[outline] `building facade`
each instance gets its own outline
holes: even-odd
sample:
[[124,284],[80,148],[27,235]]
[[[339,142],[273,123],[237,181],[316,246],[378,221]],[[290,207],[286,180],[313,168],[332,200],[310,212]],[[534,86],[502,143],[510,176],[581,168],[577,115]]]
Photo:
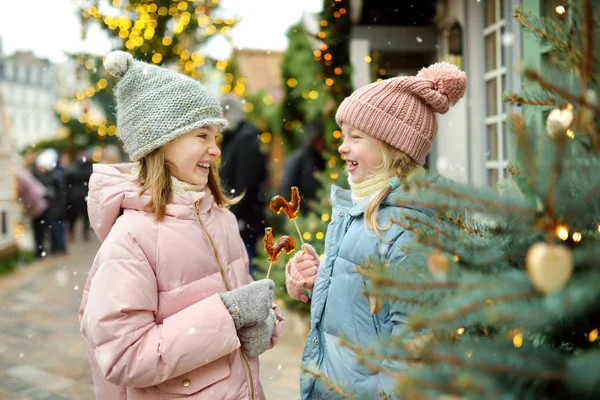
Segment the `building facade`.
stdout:
[[9,119],[4,111],[4,105],[2,93],[0,91],[0,259],[12,252],[16,245],[13,234],[13,225],[15,221],[16,212],[15,205],[15,183],[13,179],[11,165],[13,151],[12,138]]
[[55,107],[58,97],[54,82],[54,67],[48,60],[35,57],[32,52],[17,52],[10,56],[2,54],[0,49],[0,91],[4,97],[5,110],[10,120],[13,132],[14,142],[14,149],[18,151],[29,145],[43,139],[55,136],[59,125],[55,112]]
[[[468,87],[466,95],[447,114],[438,116],[438,134],[428,161],[428,167],[433,171],[458,181],[493,186],[500,180],[508,177],[506,169],[513,152],[513,142],[508,122],[510,113],[521,110],[502,102],[504,92],[520,92],[523,88],[521,72],[523,66],[539,68],[549,62],[548,52],[530,35],[523,35],[517,22],[512,17],[514,7],[520,4],[539,15],[555,18],[561,18],[557,11],[561,5],[568,9],[569,0],[452,0],[422,1],[415,14],[414,6],[391,6],[387,2],[352,0],[352,13],[354,26],[350,48],[354,72],[353,83],[356,88],[380,78],[416,73],[421,68],[435,61],[446,61],[457,65],[468,74]],[[373,64],[378,56],[387,62],[386,74],[377,74]],[[374,15],[385,16],[386,25],[377,25]],[[396,12],[402,12],[403,16],[393,17]],[[370,62],[364,61],[367,56]]]

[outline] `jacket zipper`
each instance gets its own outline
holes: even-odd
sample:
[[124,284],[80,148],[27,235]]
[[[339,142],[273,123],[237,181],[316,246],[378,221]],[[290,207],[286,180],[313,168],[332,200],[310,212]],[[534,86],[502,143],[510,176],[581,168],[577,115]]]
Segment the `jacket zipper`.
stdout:
[[[199,206],[199,202],[196,202],[195,205],[196,216],[199,223],[204,233],[209,240],[210,244],[213,249],[218,266],[227,291],[231,291],[231,287],[226,277],[224,268],[220,261],[219,255],[215,244],[212,238],[206,229],[200,217]],[[249,377],[250,382],[251,398],[253,400],[255,399],[255,394],[252,374],[249,362],[245,354],[241,348],[240,350],[243,361]]]

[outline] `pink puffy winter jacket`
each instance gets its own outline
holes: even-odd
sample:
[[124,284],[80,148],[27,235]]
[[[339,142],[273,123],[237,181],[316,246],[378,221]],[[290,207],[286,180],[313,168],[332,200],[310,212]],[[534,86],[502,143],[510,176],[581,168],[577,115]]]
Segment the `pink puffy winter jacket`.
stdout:
[[[143,211],[149,199],[148,195],[138,196],[139,189],[131,172],[133,164],[95,165],[89,186],[88,209],[92,226],[102,243],[94,261],[83,295],[79,314],[82,333],[86,342],[97,398],[102,400],[137,399],[265,399],[259,380],[258,358],[249,358],[241,349],[232,318],[217,294],[250,283],[247,254],[239,234],[235,218],[231,212],[216,205],[209,191],[178,193],[167,207],[167,217],[156,223],[154,214]],[[278,322],[270,346],[277,341],[283,324]],[[283,320],[278,308],[274,306],[279,321]]]

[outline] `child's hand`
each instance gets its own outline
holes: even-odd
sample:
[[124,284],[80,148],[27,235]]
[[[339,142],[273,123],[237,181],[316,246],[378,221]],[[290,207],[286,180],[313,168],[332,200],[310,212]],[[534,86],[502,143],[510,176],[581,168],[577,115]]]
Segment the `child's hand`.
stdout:
[[221,300],[233,318],[236,330],[238,330],[243,327],[251,326],[261,322],[269,316],[272,308],[273,298],[274,282],[269,279],[263,279],[237,288],[227,292],[220,293]]
[[260,323],[250,327],[241,328],[238,333],[238,336],[243,347],[249,357],[256,357],[268,350],[276,323],[277,319],[275,311],[272,308],[268,317]]
[[320,259],[313,247],[307,244],[303,244],[302,251],[297,251],[292,260],[292,267],[295,267],[302,277],[313,284],[317,274],[318,268],[320,263]]

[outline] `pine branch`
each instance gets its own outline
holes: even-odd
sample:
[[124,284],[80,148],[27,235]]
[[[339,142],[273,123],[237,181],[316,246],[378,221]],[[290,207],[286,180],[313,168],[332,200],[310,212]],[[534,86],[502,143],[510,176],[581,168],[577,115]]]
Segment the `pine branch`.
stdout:
[[387,286],[401,289],[422,290],[454,289],[461,287],[465,287],[465,288],[478,285],[461,285],[457,282],[401,282],[395,279],[391,278],[382,277],[378,272],[374,272],[368,269],[362,268],[357,268],[354,270],[371,280],[371,282],[377,286]]
[[[532,23],[528,21],[526,15],[520,10],[522,9],[517,9],[513,15],[513,18],[517,19],[522,27],[525,28],[534,33],[541,39],[546,40],[552,43],[558,47],[566,51],[568,50],[568,46],[566,42],[562,38],[557,35],[555,35],[546,30],[541,29],[534,27]],[[563,33],[565,32],[559,29],[558,30],[558,26],[554,26],[557,32]]]
[[[357,355],[362,356],[358,361],[367,368],[373,371],[379,371],[390,376],[394,377],[396,381],[401,381],[414,383],[422,387],[456,395],[466,390],[468,391],[472,390],[478,393],[485,393],[486,390],[483,387],[474,385],[472,380],[463,380],[460,385],[455,385],[451,383],[438,383],[419,379],[413,376],[408,376],[404,373],[388,369],[382,371],[381,366],[366,360],[365,357],[369,357],[382,362],[389,358],[377,353],[370,347],[360,347],[343,338],[339,338],[339,343],[344,346],[354,351]],[[413,361],[414,364],[418,364],[418,361]],[[407,398],[413,398],[408,395]]]
[[561,169],[564,152],[566,147],[565,142],[567,139],[566,135],[561,135],[556,141],[557,149],[551,171],[550,180],[545,202],[545,207],[546,213],[550,220],[550,228],[547,232],[546,240],[548,243],[552,243],[554,234],[554,229],[556,225],[556,211],[555,207],[556,195],[556,187]]
[[528,292],[512,293],[508,294],[486,299],[485,301],[479,301],[469,304],[451,312],[446,312],[438,316],[430,318],[424,318],[412,320],[407,323],[413,330],[421,328],[431,323],[448,322],[455,320],[462,316],[478,310],[491,304],[504,303],[509,303],[515,301],[531,299],[540,296],[539,293],[532,291],[526,291]]
[[511,93],[511,94],[505,97],[504,101],[511,104],[515,104],[518,106],[524,105],[522,104],[537,106],[545,106],[562,108],[567,106],[567,103],[562,103],[552,97],[548,100],[543,100],[527,99],[515,93]]
[[564,217],[565,221],[569,220],[574,217],[577,213],[591,201],[596,199],[597,193],[600,189],[600,182],[598,182],[577,204],[569,209],[566,213]]
[[432,191],[445,195],[449,197],[461,199],[475,203],[481,203],[485,210],[496,208],[504,208],[504,210],[520,213],[529,214],[536,214],[537,210],[530,208],[523,207],[499,203],[493,200],[489,200],[463,193],[450,189],[440,187],[425,181],[419,181],[414,183],[421,188],[426,188]]
[[[449,234],[438,227],[437,227],[432,224],[422,221],[417,218],[411,217],[406,217],[406,219],[412,222],[419,223],[431,229],[437,233],[442,235],[448,238],[452,238]],[[418,234],[424,232],[417,228],[412,225],[407,224],[394,218],[389,218],[392,223]]]
[[578,97],[574,95],[568,91],[555,85],[547,80],[538,73],[540,72],[533,70],[526,70],[525,73],[526,78],[533,81],[539,83],[542,88],[550,92],[558,94],[562,98],[578,105],[587,107],[594,111],[595,113],[600,114],[600,106],[589,102],[586,98],[582,96]]
[[591,3],[591,0],[584,0],[584,8],[583,15],[584,13],[583,36],[583,55],[582,60],[581,81],[582,85],[581,90],[581,94],[582,98],[585,98],[588,84],[592,76],[594,69],[593,38],[593,32],[592,28],[593,18]]
[[[466,360],[450,354],[437,354],[432,351],[428,352],[422,353],[417,357],[409,356],[403,356],[395,354],[390,354],[384,355],[375,353],[372,349],[369,349],[370,356],[381,361],[388,360],[403,362],[433,364],[443,363],[454,366],[466,369],[482,370],[488,372],[521,376],[538,379],[553,381],[562,380],[565,378],[561,372],[552,370],[542,371],[524,368],[520,368],[513,365],[497,365],[471,359]],[[365,348],[355,345],[344,339],[339,339],[343,345],[360,354],[365,353]]]
[[512,116],[512,121],[513,129],[518,138],[520,151],[521,150],[525,158],[527,170],[527,177],[531,186],[534,187],[535,177],[535,159],[531,150],[529,144],[527,137],[527,126],[521,116],[515,113]]
[[316,378],[320,380],[331,390],[350,400],[361,400],[346,392],[337,385],[332,382],[325,376],[321,373],[317,371],[314,371],[304,367],[303,372],[313,375]]
[[459,227],[468,231],[471,233],[479,235],[480,237],[484,237],[484,234],[481,232],[476,228],[471,227],[464,223],[464,222],[461,217],[457,217],[450,215],[452,214],[447,214],[447,216],[451,222],[452,222],[459,226]]

